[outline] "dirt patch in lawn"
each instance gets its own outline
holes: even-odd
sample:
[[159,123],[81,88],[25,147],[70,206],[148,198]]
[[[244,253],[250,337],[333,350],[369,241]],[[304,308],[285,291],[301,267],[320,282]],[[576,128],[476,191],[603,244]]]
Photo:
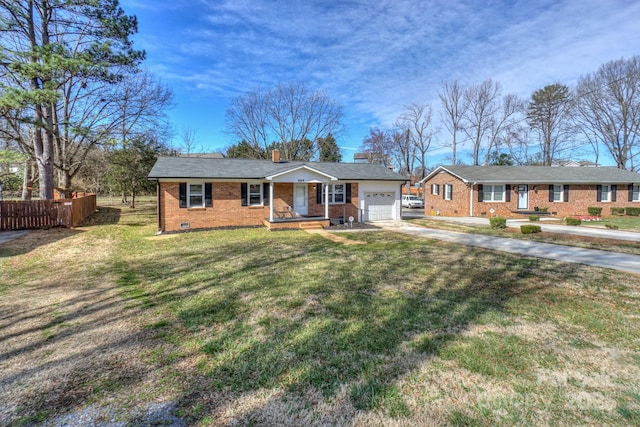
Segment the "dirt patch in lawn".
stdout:
[[347,245],[365,245],[367,242],[357,240],[353,240],[338,234],[329,232],[325,230],[319,230],[311,229],[306,231],[311,234],[316,234],[321,236],[328,240],[338,243],[341,243]]

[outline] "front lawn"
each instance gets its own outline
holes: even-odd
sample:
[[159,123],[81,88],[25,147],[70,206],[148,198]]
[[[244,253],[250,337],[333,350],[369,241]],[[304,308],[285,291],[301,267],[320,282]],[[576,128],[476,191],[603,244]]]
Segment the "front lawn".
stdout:
[[582,225],[587,226],[603,227],[607,225],[615,226],[622,230],[627,230],[636,232],[640,232],[640,217],[632,216],[613,216],[603,218],[602,221],[594,222],[583,222]]
[[[263,229],[217,230],[155,236],[154,205],[133,210],[104,205],[88,226],[79,229],[35,232],[0,248],[0,424],[61,423],[79,414],[98,423],[113,420],[133,424],[160,425],[168,419],[192,425],[625,425],[640,423],[640,305],[638,277],[603,269],[528,258],[381,231],[339,234],[366,244],[348,245],[301,231],[269,232]],[[160,411],[165,419],[152,418]]]

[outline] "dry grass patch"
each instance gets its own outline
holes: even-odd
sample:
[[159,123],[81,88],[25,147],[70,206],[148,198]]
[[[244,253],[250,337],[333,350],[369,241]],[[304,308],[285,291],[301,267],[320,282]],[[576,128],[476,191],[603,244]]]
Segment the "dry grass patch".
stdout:
[[18,425],[89,420],[93,423],[120,421],[131,424],[212,425],[619,425],[640,423],[640,297],[637,282],[628,275],[602,269],[510,255],[380,231],[343,236],[366,244],[347,245],[300,231],[274,233],[260,229],[218,230],[172,234],[170,238],[156,238],[152,206],[134,211],[105,208],[89,227],[63,234],[31,233],[29,242],[16,241],[1,249],[0,266],[4,287],[0,289],[0,361],[0,424]]

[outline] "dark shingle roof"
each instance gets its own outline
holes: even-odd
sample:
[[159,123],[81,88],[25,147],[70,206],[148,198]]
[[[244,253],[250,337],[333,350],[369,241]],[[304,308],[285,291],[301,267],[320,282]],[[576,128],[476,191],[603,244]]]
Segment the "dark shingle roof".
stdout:
[[424,179],[426,180],[443,170],[445,170],[467,182],[488,183],[552,183],[581,184],[610,183],[614,184],[623,183],[640,183],[640,174],[612,167],[554,167],[532,166],[441,166]]
[[405,177],[377,164],[338,163],[326,162],[304,162],[298,161],[274,163],[269,160],[197,158],[190,157],[160,157],[150,172],[148,178],[153,179],[160,179],[164,178],[175,179],[264,179],[265,177],[285,172],[303,166],[308,167],[341,180],[371,180],[406,181]]

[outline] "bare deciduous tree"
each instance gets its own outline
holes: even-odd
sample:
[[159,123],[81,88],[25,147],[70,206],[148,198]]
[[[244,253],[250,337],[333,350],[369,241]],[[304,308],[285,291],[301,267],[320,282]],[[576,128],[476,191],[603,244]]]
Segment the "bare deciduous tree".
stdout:
[[457,160],[458,131],[463,130],[462,124],[465,113],[465,105],[464,98],[465,86],[457,80],[443,82],[442,89],[438,94],[442,104],[442,121],[447,129],[452,134],[452,143],[449,145],[452,149],[452,164],[455,165]]
[[256,157],[261,156],[268,152],[272,143],[280,150],[282,160],[307,160],[318,152],[319,147],[309,150],[308,141],[314,142],[331,134],[335,136],[342,132],[342,107],[323,92],[310,90],[301,82],[281,83],[270,90],[258,88],[232,101],[231,107],[227,110],[226,121],[227,132],[239,140],[247,143],[255,151]]
[[189,156],[194,153],[197,149],[198,140],[197,137],[197,131],[190,127],[183,127],[181,134],[181,143],[180,147],[183,153]]
[[[518,134],[519,123],[522,122],[525,110],[525,101],[514,94],[507,94],[501,98],[501,105],[499,109],[492,120],[488,135],[489,140],[485,158],[485,163],[489,163],[492,151],[497,153],[501,146],[507,145],[514,134]],[[511,159],[517,162],[517,159],[510,153]]]
[[388,132],[376,127],[377,128],[371,128],[368,136],[364,138],[361,148],[362,151],[370,155],[370,161],[373,163],[378,163],[388,167],[392,166],[393,140]]
[[[403,112],[397,119],[396,126],[408,133],[412,145],[414,149],[413,154],[419,162],[420,174],[421,179],[425,177],[427,168],[426,155],[430,147],[435,131],[431,129],[432,119],[432,108],[430,104],[413,103],[413,104],[406,106]],[[411,173],[417,173],[412,164]]]
[[[636,170],[638,166],[636,159],[640,152],[640,56],[635,56],[627,60],[622,59],[609,62],[601,66],[595,74],[588,74],[579,80],[576,91],[576,110],[575,115],[578,127],[592,145],[597,148],[600,143],[604,144],[619,168],[624,169]],[[595,151],[597,157],[599,151]]]
[[29,109],[30,113],[14,117],[31,126],[33,154],[38,168],[40,197],[47,200],[53,198],[55,142],[64,122],[59,120],[60,103],[70,77],[86,82],[114,82],[118,80],[118,71],[127,68],[135,68],[144,57],[144,52],[134,50],[128,37],[138,31],[136,18],[125,15],[116,1],[105,0],[89,2],[34,0],[18,2],[14,0],[0,0],[0,20],[4,24],[0,39],[3,49],[0,64],[0,106],[18,111]]
[[[496,118],[495,116],[499,108],[498,100],[501,94],[501,85],[489,79],[479,84],[472,84],[463,91],[465,108],[464,107],[463,116],[465,124],[463,127],[465,133],[473,145],[473,165],[479,165],[480,152],[484,148],[487,153],[487,158],[490,151],[490,140],[489,135],[491,130],[495,125]],[[486,141],[487,146],[483,147]]]

